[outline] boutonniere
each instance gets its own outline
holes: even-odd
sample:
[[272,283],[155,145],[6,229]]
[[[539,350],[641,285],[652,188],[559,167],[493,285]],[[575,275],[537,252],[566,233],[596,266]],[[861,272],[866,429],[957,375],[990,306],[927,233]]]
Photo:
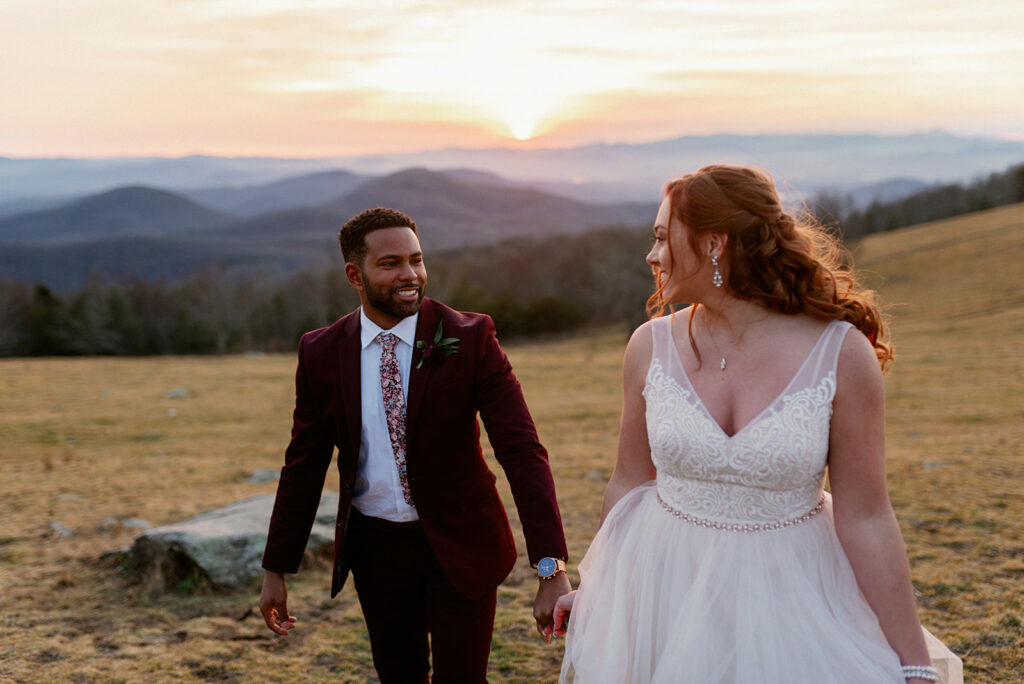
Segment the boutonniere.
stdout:
[[458,345],[460,339],[455,337],[443,338],[443,323],[439,323],[432,342],[428,344],[423,340],[417,340],[415,343],[415,348],[422,351],[421,357],[415,368],[418,369],[423,365],[424,361],[446,357],[456,354],[459,350]]

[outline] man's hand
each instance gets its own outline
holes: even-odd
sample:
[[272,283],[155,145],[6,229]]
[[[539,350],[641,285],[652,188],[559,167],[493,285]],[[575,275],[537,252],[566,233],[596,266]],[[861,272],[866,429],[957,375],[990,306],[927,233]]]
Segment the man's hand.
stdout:
[[259,604],[260,610],[269,629],[278,634],[287,636],[289,630],[296,626],[297,619],[289,614],[286,606],[287,598],[287,589],[284,577],[281,573],[267,570],[264,577]]
[[534,606],[534,614],[538,631],[546,642],[550,642],[554,627],[553,614],[556,601],[563,595],[570,593],[571,587],[567,574],[559,571],[552,579],[540,579]]

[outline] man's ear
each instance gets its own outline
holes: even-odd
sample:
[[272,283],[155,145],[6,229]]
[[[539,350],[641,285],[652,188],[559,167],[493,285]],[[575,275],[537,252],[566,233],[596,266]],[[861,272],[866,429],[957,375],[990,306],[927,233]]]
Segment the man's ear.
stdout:
[[352,263],[345,263],[345,273],[348,281],[353,288],[360,292],[364,289],[362,272],[358,266]]

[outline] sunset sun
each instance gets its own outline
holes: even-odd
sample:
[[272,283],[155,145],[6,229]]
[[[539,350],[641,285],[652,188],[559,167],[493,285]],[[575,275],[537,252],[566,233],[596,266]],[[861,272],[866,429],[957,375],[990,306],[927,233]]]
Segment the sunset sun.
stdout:
[[508,122],[510,131],[515,139],[520,140],[527,140],[531,138],[536,127],[535,122],[526,120],[517,120]]
[[503,97],[500,102],[495,100],[490,107],[496,119],[502,123],[516,140],[528,140],[536,135],[538,126],[557,109],[551,89],[540,82],[526,80],[516,91],[515,95]]

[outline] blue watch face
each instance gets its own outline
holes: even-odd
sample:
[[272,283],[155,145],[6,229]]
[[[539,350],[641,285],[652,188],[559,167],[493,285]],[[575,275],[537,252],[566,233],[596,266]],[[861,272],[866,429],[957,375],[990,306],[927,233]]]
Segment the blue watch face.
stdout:
[[544,558],[539,561],[537,568],[538,568],[538,573],[542,576],[549,576],[553,574],[557,568],[555,561],[551,558]]

